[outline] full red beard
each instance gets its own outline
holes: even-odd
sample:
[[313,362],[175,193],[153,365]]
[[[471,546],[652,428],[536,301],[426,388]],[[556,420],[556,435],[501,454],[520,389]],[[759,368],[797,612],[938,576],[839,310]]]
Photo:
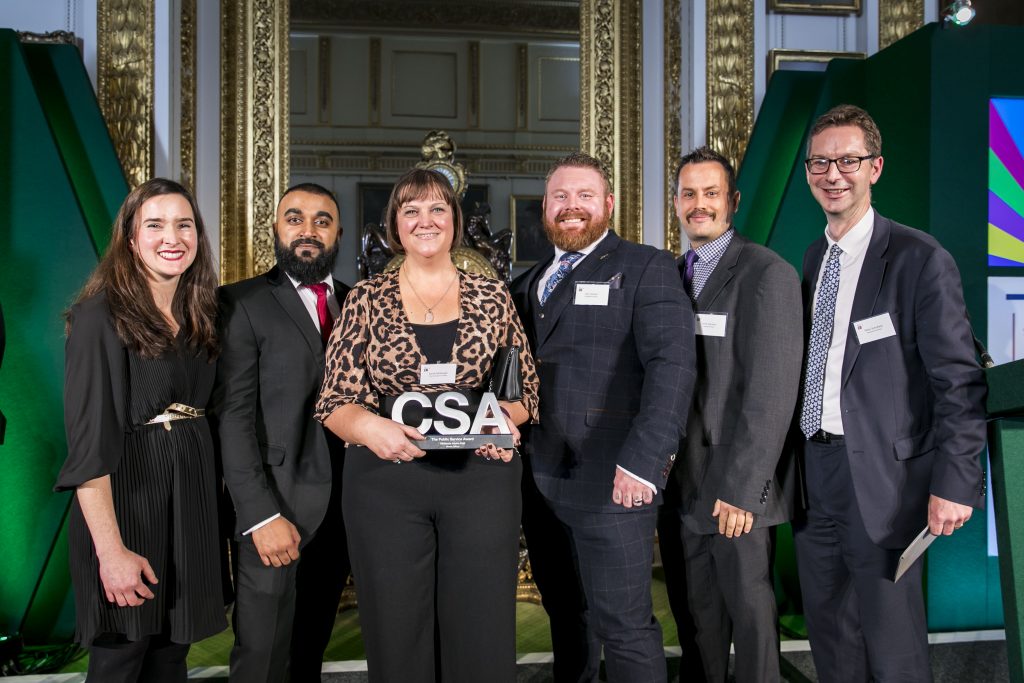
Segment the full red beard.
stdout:
[[[579,251],[596,241],[608,228],[610,221],[610,217],[606,212],[597,218],[586,212],[575,210],[568,210],[560,213],[552,223],[545,215],[543,222],[545,233],[552,244],[566,252]],[[565,231],[558,226],[557,222],[566,218],[584,218],[584,228],[580,230]]]

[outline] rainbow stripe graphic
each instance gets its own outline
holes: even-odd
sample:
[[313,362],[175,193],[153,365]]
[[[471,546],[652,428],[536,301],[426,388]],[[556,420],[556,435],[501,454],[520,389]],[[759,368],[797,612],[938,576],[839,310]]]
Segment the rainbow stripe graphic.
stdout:
[[988,210],[989,217],[988,238],[989,266],[1024,266],[1024,99],[990,99],[989,183]]

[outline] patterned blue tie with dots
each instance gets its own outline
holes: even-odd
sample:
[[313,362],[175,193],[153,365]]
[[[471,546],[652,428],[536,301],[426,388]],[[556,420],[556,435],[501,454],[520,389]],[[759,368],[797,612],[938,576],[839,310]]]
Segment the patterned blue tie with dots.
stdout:
[[813,318],[808,349],[800,427],[805,436],[809,438],[820,429],[821,423],[825,370],[833,329],[836,301],[839,287],[840,273],[840,257],[843,250],[836,244],[832,244],[818,293]]
[[560,258],[557,270],[551,275],[545,285],[539,300],[542,307],[543,306],[559,283],[571,272],[574,263],[584,256],[581,252],[565,252]]

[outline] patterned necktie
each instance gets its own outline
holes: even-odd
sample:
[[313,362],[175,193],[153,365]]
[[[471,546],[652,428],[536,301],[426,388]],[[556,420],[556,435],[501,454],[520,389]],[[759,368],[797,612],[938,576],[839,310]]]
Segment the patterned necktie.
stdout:
[[560,258],[557,269],[549,278],[545,285],[539,300],[542,307],[549,298],[556,287],[571,272],[574,263],[584,256],[581,252],[565,252]]
[[304,286],[313,291],[317,295],[316,306],[319,321],[321,334],[323,343],[325,348],[330,337],[333,325],[333,321],[330,314],[327,301],[328,287],[326,283],[322,282]]
[[691,249],[686,252],[684,257],[685,261],[684,282],[685,288],[692,298],[694,298],[693,286],[693,282],[695,271],[695,262],[700,258],[694,250]]
[[824,273],[818,290],[817,301],[813,316],[807,355],[807,363],[804,382],[804,396],[800,422],[801,430],[808,439],[821,428],[821,421],[826,363],[832,336],[836,301],[839,288],[840,272],[840,256],[843,252],[837,244],[833,244],[830,250]]

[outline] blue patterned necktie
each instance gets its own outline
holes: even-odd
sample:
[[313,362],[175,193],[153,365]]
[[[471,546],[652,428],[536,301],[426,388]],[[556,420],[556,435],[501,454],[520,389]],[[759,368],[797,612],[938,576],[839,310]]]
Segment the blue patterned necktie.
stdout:
[[560,257],[558,266],[556,270],[549,278],[545,285],[539,300],[542,307],[543,306],[559,283],[572,271],[573,264],[584,256],[581,252],[566,252]]
[[836,300],[839,288],[841,248],[836,244],[832,244],[818,293],[813,318],[808,349],[800,427],[805,436],[809,438],[821,428],[824,383],[826,363],[833,330]]
[[690,294],[691,298],[695,298],[693,290],[693,282],[695,271],[695,263],[699,258],[697,254],[694,250],[691,249],[686,252],[684,257],[685,263],[684,280],[684,284],[687,292]]

